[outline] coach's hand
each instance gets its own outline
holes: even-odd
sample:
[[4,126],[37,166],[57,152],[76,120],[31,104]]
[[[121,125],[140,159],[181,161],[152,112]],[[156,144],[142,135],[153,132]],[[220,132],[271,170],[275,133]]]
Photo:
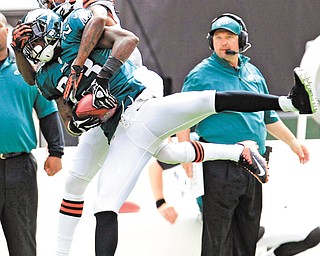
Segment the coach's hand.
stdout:
[[62,169],[62,162],[61,158],[53,156],[48,156],[44,164],[44,169],[49,177],[54,175]]

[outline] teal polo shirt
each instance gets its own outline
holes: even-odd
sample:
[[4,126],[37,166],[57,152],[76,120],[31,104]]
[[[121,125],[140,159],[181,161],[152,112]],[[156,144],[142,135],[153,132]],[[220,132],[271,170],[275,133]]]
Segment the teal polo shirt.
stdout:
[[[187,75],[182,90],[183,92],[190,91],[215,90],[220,91],[247,91],[268,94],[266,82],[260,71],[253,65],[249,62],[249,58],[239,54],[240,64],[238,68],[231,67],[228,62],[223,59],[219,58],[217,54],[213,53],[210,57],[205,59],[200,63]],[[196,127],[196,131],[200,137],[209,142],[224,144],[232,144],[246,140],[252,140],[257,142],[259,146],[259,151],[263,154],[265,150],[265,141],[267,133],[265,125],[278,121],[279,117],[275,111],[264,111],[247,113],[241,112],[225,111],[214,115],[210,116],[199,123]]]
[[24,80],[18,70],[15,62],[13,53],[11,51],[8,58],[4,62],[0,68],[0,107],[1,105],[0,118],[1,122],[0,129],[0,153],[29,152],[37,146],[37,138],[35,126],[33,120],[33,108],[36,112],[38,118],[42,118],[57,111],[57,107],[55,102],[46,100],[39,92],[35,86],[29,86]]

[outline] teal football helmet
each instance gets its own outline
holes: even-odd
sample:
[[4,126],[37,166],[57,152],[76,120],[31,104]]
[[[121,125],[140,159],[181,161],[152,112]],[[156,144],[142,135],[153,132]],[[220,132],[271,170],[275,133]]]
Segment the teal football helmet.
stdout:
[[22,23],[28,24],[32,30],[32,34],[26,44],[22,50],[23,54],[29,59],[35,63],[40,62],[47,62],[51,60],[54,56],[55,50],[59,43],[60,39],[62,35],[62,17],[53,11],[49,9],[36,9],[27,13],[22,20]]

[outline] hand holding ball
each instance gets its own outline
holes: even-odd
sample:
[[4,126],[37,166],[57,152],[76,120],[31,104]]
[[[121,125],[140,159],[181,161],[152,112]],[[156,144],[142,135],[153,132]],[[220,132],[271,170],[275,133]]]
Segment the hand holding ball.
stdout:
[[92,116],[100,118],[103,122],[108,120],[111,116],[112,117],[115,112],[117,107],[111,108],[113,109],[102,108],[96,109],[92,104],[93,99],[93,95],[91,94],[87,94],[79,101],[76,109],[76,113],[79,118],[85,118],[89,116]]

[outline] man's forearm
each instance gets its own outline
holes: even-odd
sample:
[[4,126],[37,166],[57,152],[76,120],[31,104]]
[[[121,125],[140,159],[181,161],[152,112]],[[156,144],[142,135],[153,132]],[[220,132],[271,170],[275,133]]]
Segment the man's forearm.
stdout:
[[93,19],[89,21],[84,30],[81,41],[78,54],[75,60],[74,65],[76,65],[82,67],[90,54],[97,44],[103,32],[104,28],[104,24],[103,20],[93,18]]
[[41,118],[40,117],[39,123],[40,121],[40,127],[43,134],[48,144],[48,147],[49,155],[52,156],[60,157],[61,158],[64,153],[64,136],[62,127],[59,116],[57,112],[55,112],[45,117]]

